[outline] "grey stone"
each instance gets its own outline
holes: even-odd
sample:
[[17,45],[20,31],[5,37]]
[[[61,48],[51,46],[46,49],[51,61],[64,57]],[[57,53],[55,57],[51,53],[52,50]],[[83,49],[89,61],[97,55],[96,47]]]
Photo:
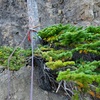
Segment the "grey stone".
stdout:
[[[98,0],[37,0],[38,5],[39,15],[41,25],[41,29],[42,28],[49,26],[53,24],[61,23],[65,23],[64,24],[68,22],[73,23],[75,22],[88,21],[92,24],[94,20],[98,18],[100,19],[100,1]],[[14,1],[16,0],[12,0],[6,1],[8,0],[4,0],[0,2],[0,21],[1,25],[6,23],[6,22],[10,23],[10,19],[11,17],[11,22],[15,22],[13,23],[18,24],[18,26],[14,25],[15,27],[12,28],[16,29],[15,28],[19,31],[20,35],[21,36],[16,37],[16,36],[13,38],[18,38],[22,40],[22,39],[27,31],[28,27],[27,23],[28,23],[26,3],[24,0],[20,0]],[[12,45],[18,44],[19,40],[18,41],[14,41],[18,39],[14,39]],[[27,47],[29,45],[27,41],[26,40],[25,47]],[[2,42],[4,42],[5,45],[7,43],[3,41],[1,40],[0,40]],[[8,40],[12,40],[10,39],[8,37]],[[2,27],[3,29],[6,27]],[[3,35],[5,34],[3,33],[2,33]],[[8,44],[9,46],[9,41]],[[63,11],[63,15],[62,13]],[[8,5],[9,4],[11,5]]]
[[[27,32],[28,26],[27,22],[28,23],[27,13],[26,2],[23,0],[1,0],[0,3],[0,31],[1,29],[0,34],[0,38],[1,36],[4,38],[0,39],[0,45],[6,45],[15,46],[19,44],[24,37]],[[25,41],[26,43],[22,46],[26,48],[29,47],[28,44],[29,46],[28,42],[26,41]],[[18,34],[16,36],[16,33],[20,33]],[[14,38],[11,38],[12,37]]]
[[[18,71],[10,72],[10,96],[11,99],[9,100],[29,100],[30,96],[30,89],[31,73],[31,67],[23,67]],[[64,96],[59,94],[59,95],[57,94],[45,91],[39,88],[37,80],[37,73],[35,69],[34,74],[34,83],[33,87],[34,89],[33,96],[33,100],[63,100],[63,98]],[[0,100],[4,100],[7,99],[8,91],[7,93],[8,89],[7,91],[8,85],[8,73],[6,69],[4,72],[0,74]]]

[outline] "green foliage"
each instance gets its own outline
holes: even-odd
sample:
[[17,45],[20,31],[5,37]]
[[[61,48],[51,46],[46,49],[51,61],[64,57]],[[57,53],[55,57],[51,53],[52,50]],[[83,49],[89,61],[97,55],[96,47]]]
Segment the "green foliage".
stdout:
[[41,36],[41,38],[46,38],[54,35],[55,34],[59,34],[57,33],[61,30],[63,26],[60,24],[58,25],[56,27],[56,25],[49,27],[46,28],[38,32],[39,36]]
[[[86,28],[86,29],[81,28],[83,27],[78,27],[74,26],[67,24],[69,25],[63,25],[59,24],[57,25],[51,26],[44,29],[40,31],[39,32],[39,37],[40,35],[42,39],[48,42],[53,43],[56,45],[68,46],[72,44],[78,44],[82,43],[82,45],[85,41],[86,43],[100,39],[100,27],[95,27],[91,26]],[[58,43],[59,42],[61,43]]]
[[94,27],[96,26],[90,26],[86,28],[87,32],[91,33],[95,33],[93,34],[98,33],[100,34],[100,26]]
[[[11,58],[9,68],[10,66],[10,70],[18,70],[25,65],[26,56],[27,57],[31,55],[31,50],[27,49],[28,50],[25,50],[21,48],[17,48],[15,52],[14,53]],[[14,50],[14,48],[12,47],[1,46],[0,49],[0,65],[4,66],[6,69],[8,64],[8,59],[10,55]]]
[[[39,56],[45,60],[46,66],[52,70],[58,69],[57,80],[58,81],[66,80],[67,81],[72,81],[76,83],[78,82],[82,84],[82,91],[84,91],[86,92],[90,90],[90,84],[96,83],[95,90],[96,91],[100,93],[100,71],[97,70],[100,70],[100,58],[97,62],[95,58],[94,61],[87,61],[82,58],[78,59],[75,61],[73,61],[73,59],[74,53],[78,52],[78,54],[77,56],[82,54],[83,56],[86,55],[100,56],[100,26],[97,27],[93,26],[86,27],[86,28],[74,26],[72,25],[63,25],[59,24],[57,25],[51,26],[39,31],[39,35],[43,40],[47,44],[43,45],[42,45],[34,52],[36,56]],[[78,98],[78,96],[75,97]],[[61,69],[64,68],[63,70]]]
[[77,69],[73,71],[72,71],[69,69],[68,69],[65,71],[60,71],[57,78],[58,81],[64,80],[71,81],[79,82],[83,84],[85,91],[89,88],[89,85],[87,84],[92,84],[94,81],[98,83],[99,85],[100,83],[100,75],[95,72],[95,69],[99,67],[100,67],[100,61],[94,61],[89,63],[88,61],[87,64],[81,65],[79,65]]
[[95,72],[96,69],[100,67],[100,61],[95,61],[91,62],[87,62],[84,64],[79,64],[78,69],[74,71],[77,73],[82,72],[84,72],[86,74],[94,75],[98,73]]
[[73,97],[72,95],[72,100],[80,100],[79,97],[79,92],[77,91],[73,92],[75,93]]
[[64,52],[63,50],[59,50],[55,51],[56,50],[50,50],[52,51],[47,51],[41,52],[42,57],[47,61],[49,61],[50,57],[52,57],[52,60],[55,60],[53,61],[58,60],[63,60],[61,59],[66,60],[72,58],[72,52],[68,51],[70,52]]
[[60,60],[56,61],[55,62],[53,61],[47,62],[46,64],[49,68],[53,70],[59,68],[64,67],[70,65],[75,65],[75,62],[73,61],[69,61],[63,62]]

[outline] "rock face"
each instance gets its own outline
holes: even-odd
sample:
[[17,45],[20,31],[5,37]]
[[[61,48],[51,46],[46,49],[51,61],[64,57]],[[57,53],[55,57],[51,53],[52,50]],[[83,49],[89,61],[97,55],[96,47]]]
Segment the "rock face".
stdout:
[[69,23],[76,24],[84,26],[93,25],[100,25],[100,0],[46,0],[43,5],[43,0],[40,1],[38,0],[39,7],[40,21],[42,25],[42,27],[44,27],[48,26],[52,24],[61,23],[65,23],[63,24]]
[[[40,23],[42,28],[49,26],[53,24],[62,23],[67,24],[65,23],[69,23],[77,25],[87,26],[92,25],[96,25],[94,26],[100,25],[100,0],[36,0],[38,4],[39,18]],[[13,46],[18,45],[22,40],[26,33],[28,29],[28,21],[26,0],[0,0],[0,46],[2,45],[6,45]],[[23,68],[16,72],[11,72],[11,79],[10,83],[11,89],[11,100],[29,100],[30,78],[30,71],[31,69],[27,67],[23,67]],[[54,93],[49,93],[40,89],[38,86],[37,80],[35,75],[37,75],[35,72],[34,77],[34,94],[33,96],[34,100],[67,100],[67,98],[62,96],[63,95],[52,94]],[[8,100],[6,99],[7,95],[7,71],[3,71],[2,67],[0,67],[0,100]],[[24,48],[28,48],[29,46],[29,44],[26,39],[25,42],[23,45]]]
[[[11,78],[10,79],[10,100],[29,100],[30,98],[29,99],[30,93],[30,87],[31,73],[30,75],[31,71],[31,67],[22,67],[19,71],[11,72],[10,73]],[[65,97],[61,95],[56,94],[48,92],[47,92],[43,90],[38,87],[37,78],[37,74],[35,70],[34,75],[34,86],[33,84],[34,89],[33,100],[65,100]],[[0,72],[0,100],[7,100],[8,92],[8,73],[6,69],[5,72],[4,70],[1,74]]]
[[[63,23],[65,24],[68,23],[85,26],[93,25],[98,26],[96,25],[100,25],[100,0],[36,0],[38,4],[39,20],[42,28],[52,25],[52,24]],[[27,0],[1,0],[0,3],[0,45],[9,45],[14,46],[19,44],[27,32],[28,28],[28,24],[27,7]],[[29,47],[28,45],[27,39],[23,45],[23,47]]]
[[[23,0],[0,0],[0,45],[7,45],[14,46],[19,44],[25,35],[27,31],[28,22],[27,17],[27,13],[26,2]],[[26,47],[30,44],[24,44],[24,47]]]

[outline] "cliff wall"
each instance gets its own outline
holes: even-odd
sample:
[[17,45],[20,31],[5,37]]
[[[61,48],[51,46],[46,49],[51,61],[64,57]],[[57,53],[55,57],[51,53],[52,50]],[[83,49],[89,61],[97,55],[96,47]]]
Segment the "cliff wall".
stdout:
[[[37,0],[38,6],[39,16],[39,20],[41,25],[41,29],[45,27],[49,26],[53,24],[62,23],[64,24],[69,23],[77,25],[86,26],[93,25],[97,26],[100,25],[100,0]],[[27,0],[0,0],[0,46],[4,45],[11,46],[15,46],[19,44],[22,40],[26,33],[28,29],[28,25],[27,6]],[[11,79],[10,83],[11,89],[11,100],[29,100],[30,84],[30,75],[31,67],[24,67],[19,70],[20,71],[15,72],[11,72]],[[68,100],[67,98],[61,95],[53,94],[54,93],[49,93],[40,89],[38,86],[37,79],[37,72],[35,72],[34,79],[34,92],[33,96],[34,100]],[[0,65],[0,100],[7,100],[7,81],[8,83],[7,76],[7,70],[3,71],[2,72],[2,68]],[[27,40],[25,40],[25,42],[23,45],[24,48],[28,48],[30,46]],[[87,100],[89,100],[88,97]]]

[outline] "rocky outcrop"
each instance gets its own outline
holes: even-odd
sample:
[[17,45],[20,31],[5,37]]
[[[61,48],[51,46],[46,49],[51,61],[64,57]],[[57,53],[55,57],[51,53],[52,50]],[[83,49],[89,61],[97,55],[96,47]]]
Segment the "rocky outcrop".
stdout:
[[[53,24],[62,23],[66,24],[67,23],[72,23],[72,24],[84,26],[95,25],[95,26],[100,25],[100,0],[37,0],[38,5],[39,19],[41,25],[41,29],[42,28],[49,26]],[[0,3],[0,45],[9,45],[13,46],[18,45],[21,41],[22,39],[25,35],[28,29],[28,23],[27,8],[26,1],[28,0],[1,0]],[[23,46],[24,47],[29,47],[27,40],[26,40]]]
[[[27,14],[26,2],[23,0],[1,0],[0,3],[0,45],[6,45],[15,46],[19,44],[25,35],[27,31],[28,23],[27,25],[28,21]],[[26,43],[22,46],[24,47],[28,47],[28,45],[30,44]]]
[[75,24],[83,26],[96,25],[94,26],[99,25],[100,25],[100,1],[98,0],[48,0],[44,2],[43,1],[43,0],[40,1],[38,0],[39,11],[40,17],[40,21],[42,25],[42,27],[45,27],[51,25],[51,24],[64,23],[64,24],[69,23]]
[[[29,100],[30,96],[30,87],[31,73],[30,75],[31,71],[31,67],[23,67],[18,71],[10,72],[10,77],[11,75],[10,80],[10,100]],[[33,88],[34,86],[33,100],[67,100],[65,96],[64,98],[64,96],[59,94],[59,95],[57,94],[45,91],[39,88],[37,78],[37,73],[35,69],[34,76],[34,83]],[[8,73],[6,69],[5,72],[4,70],[1,74],[0,72],[0,100],[7,100],[8,92]]]

